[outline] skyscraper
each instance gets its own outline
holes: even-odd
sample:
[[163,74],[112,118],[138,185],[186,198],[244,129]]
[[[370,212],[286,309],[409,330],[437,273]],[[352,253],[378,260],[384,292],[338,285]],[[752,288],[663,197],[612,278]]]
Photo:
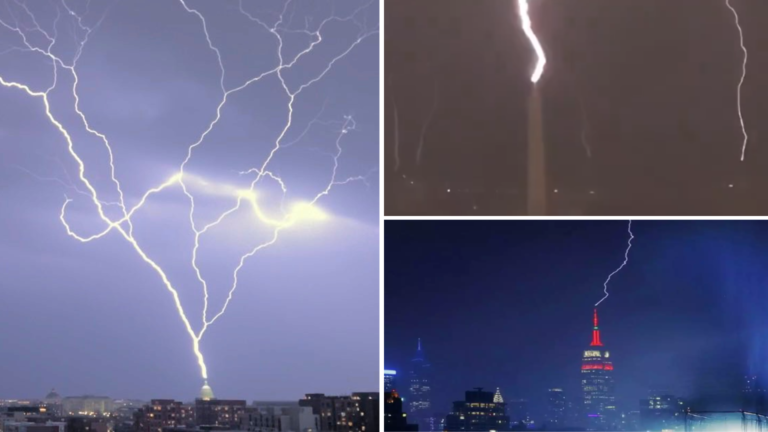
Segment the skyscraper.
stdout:
[[431,410],[431,368],[429,363],[426,359],[423,352],[420,339],[418,339],[417,346],[417,352],[411,362],[410,381],[409,385],[410,399],[408,403],[409,410],[411,417],[420,423],[427,418]]
[[565,394],[561,388],[553,388],[548,390],[547,395],[547,404],[545,418],[545,422],[548,429],[555,430],[566,425],[567,412],[566,411],[566,401]]
[[384,391],[389,392],[396,388],[396,374],[397,374],[395,370],[384,370]]
[[588,430],[610,430],[615,429],[616,413],[614,390],[613,366],[609,351],[605,349],[600,339],[597,310],[594,310],[592,341],[588,349],[583,352],[581,371],[581,382],[583,393],[583,406]]

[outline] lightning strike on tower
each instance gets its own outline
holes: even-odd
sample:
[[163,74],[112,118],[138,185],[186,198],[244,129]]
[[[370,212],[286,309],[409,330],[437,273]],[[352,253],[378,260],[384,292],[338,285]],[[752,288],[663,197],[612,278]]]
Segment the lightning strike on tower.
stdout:
[[628,222],[628,230],[629,236],[627,248],[624,256],[624,260],[620,266],[610,274],[604,283],[604,290],[605,296],[594,305],[596,307],[606,299],[607,299],[609,295],[608,290],[608,284],[612,277],[620,271],[628,262],[628,255],[632,245],[632,240],[635,238],[631,230],[631,225],[632,221],[630,219]]
[[[179,0],[182,8],[200,22],[209,49],[215,54],[220,72],[219,82],[221,97],[214,117],[196,141],[188,146],[186,156],[175,173],[162,183],[147,190],[133,207],[126,206],[122,186],[116,175],[115,156],[107,135],[94,129],[79,104],[77,63],[94,28],[84,25],[85,15],[81,16],[64,2],[57,4],[53,30],[45,31],[25,4],[15,1],[18,11],[11,13],[14,24],[0,19],[0,29],[5,29],[18,36],[19,44],[12,49],[37,54],[52,67],[53,83],[46,90],[34,90],[32,85],[7,79],[0,74],[0,86],[14,90],[19,90],[42,102],[46,118],[62,136],[69,155],[78,167],[78,179],[84,186],[84,190],[72,185],[68,188],[88,197],[103,224],[95,234],[83,235],[76,233],[67,222],[67,209],[73,198],[66,197],[60,211],[59,218],[68,235],[84,243],[98,239],[113,231],[117,232],[156,273],[173,299],[177,312],[190,338],[204,384],[202,392],[212,398],[213,394],[208,383],[208,372],[199,344],[208,328],[224,314],[238,285],[238,276],[247,259],[277,241],[280,232],[305,219],[324,217],[315,204],[335,186],[357,181],[366,182],[367,175],[338,179],[339,160],[342,156],[342,143],[357,126],[352,116],[345,116],[343,121],[335,122],[335,149],[326,163],[332,164],[332,169],[312,199],[294,204],[291,210],[278,215],[269,215],[263,208],[256,192],[261,181],[268,179],[280,186],[284,199],[288,191],[285,181],[267,169],[275,154],[286,145],[282,141],[293,126],[294,104],[300,92],[321,80],[336,63],[371,36],[378,33],[378,28],[368,28],[362,15],[372,2],[365,4],[346,17],[330,16],[315,26],[308,19],[303,29],[289,29],[284,17],[291,2],[287,0],[275,23],[270,25],[245,10],[241,0],[240,12],[254,24],[266,30],[275,42],[277,65],[229,89],[225,87],[224,77],[226,70],[221,56],[208,31],[208,25],[203,14]],[[222,115],[222,110],[230,96],[266,78],[276,76],[287,99],[288,115],[267,157],[246,172],[255,175],[248,188],[228,193],[234,204],[211,222],[202,225],[195,219],[195,196],[187,184],[193,176],[184,170],[196,148],[203,145],[206,137],[217,125]],[[204,306],[199,331],[195,330],[182,305],[177,288],[171,281],[162,266],[148,255],[133,234],[133,217],[153,195],[176,186],[189,200],[188,220],[194,237],[191,265],[204,291]],[[198,265],[198,252],[201,237],[223,223],[228,217],[241,209],[252,213],[252,223],[270,227],[272,234],[267,241],[255,245],[241,257],[233,273],[226,301],[220,311],[208,317],[208,284]],[[88,177],[86,163],[75,143],[75,125],[67,125],[52,112],[50,96],[60,83],[63,73],[73,78],[70,90],[74,102],[72,109],[82,123],[82,128],[101,142],[107,149],[110,180],[118,199],[115,203],[102,200],[95,184],[96,178]],[[355,39],[317,71],[308,74],[305,81],[289,85],[283,77],[284,72],[295,67],[299,61],[322,43],[325,28],[331,22],[353,22],[359,29]],[[60,58],[53,50],[58,38],[58,22],[67,19],[72,20],[70,35],[76,39],[79,31],[82,39],[76,41],[76,49],[71,60]],[[291,58],[284,58],[283,37],[284,33],[302,33],[309,37],[306,47]],[[110,218],[105,210],[108,205],[119,205],[121,215],[118,219]],[[5,3],[10,12],[12,5]]]
[[541,98],[538,83],[544,71],[546,63],[546,56],[538,38],[532,28],[532,22],[530,16],[529,0],[518,0],[519,12],[523,30],[530,41],[538,59],[531,79],[533,86],[532,92],[528,102],[528,114],[529,118],[528,131],[528,164],[527,213],[532,216],[540,216],[547,215],[547,199],[545,145],[544,141]]
[[738,13],[729,0],[725,0],[726,5],[734,15],[736,28],[738,29],[740,45],[743,55],[742,72],[737,90],[737,98],[738,114],[743,137],[741,157],[741,161],[745,161],[745,155],[749,137],[746,130],[745,123],[742,112],[742,87],[745,80],[748,57],[748,53],[744,41],[744,35],[743,30],[740,24],[740,19]]

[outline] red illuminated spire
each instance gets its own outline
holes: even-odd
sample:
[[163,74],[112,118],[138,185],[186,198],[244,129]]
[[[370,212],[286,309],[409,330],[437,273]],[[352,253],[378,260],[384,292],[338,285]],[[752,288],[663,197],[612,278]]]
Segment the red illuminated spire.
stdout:
[[603,345],[600,340],[600,335],[598,325],[598,321],[597,310],[595,307],[594,312],[594,316],[593,320],[594,324],[593,331],[593,337],[592,341],[590,345],[593,346],[603,346]]

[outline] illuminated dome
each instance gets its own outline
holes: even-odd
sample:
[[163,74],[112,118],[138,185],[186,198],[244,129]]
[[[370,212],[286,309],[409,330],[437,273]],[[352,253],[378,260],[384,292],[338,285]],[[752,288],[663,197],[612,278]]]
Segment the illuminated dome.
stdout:
[[205,400],[209,400],[214,399],[214,395],[211,388],[208,384],[206,380],[200,392],[200,399]]

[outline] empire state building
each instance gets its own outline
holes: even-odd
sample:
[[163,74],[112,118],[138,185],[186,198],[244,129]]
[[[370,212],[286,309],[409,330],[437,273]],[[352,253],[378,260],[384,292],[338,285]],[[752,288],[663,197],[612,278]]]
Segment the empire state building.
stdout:
[[615,405],[613,367],[609,351],[605,348],[600,338],[598,323],[597,309],[594,309],[592,340],[589,346],[583,353],[581,369],[581,382],[583,393],[583,406],[588,430],[598,431],[615,430],[616,410]]
[[426,359],[423,352],[420,339],[418,339],[417,350],[416,354],[411,362],[411,368],[409,380],[409,386],[410,400],[408,401],[410,417],[416,419],[422,425],[431,413],[431,368],[429,363]]

